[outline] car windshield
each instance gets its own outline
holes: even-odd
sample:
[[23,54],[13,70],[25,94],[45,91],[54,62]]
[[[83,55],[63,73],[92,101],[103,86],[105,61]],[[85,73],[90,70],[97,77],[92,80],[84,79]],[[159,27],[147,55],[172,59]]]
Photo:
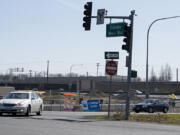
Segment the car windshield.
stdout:
[[141,103],[153,103],[155,101],[152,99],[146,99]]
[[9,93],[7,97],[5,98],[8,99],[29,99],[29,94],[27,93]]

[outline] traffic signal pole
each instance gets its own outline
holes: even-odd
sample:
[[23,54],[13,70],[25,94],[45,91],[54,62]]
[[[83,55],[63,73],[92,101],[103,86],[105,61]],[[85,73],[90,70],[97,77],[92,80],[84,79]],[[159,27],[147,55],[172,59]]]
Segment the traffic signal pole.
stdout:
[[[126,19],[130,20],[130,33],[131,31],[130,35],[129,48],[128,66],[128,70],[127,85],[126,100],[126,108],[125,119],[128,120],[129,120],[129,115],[130,115],[129,111],[130,105],[130,97],[129,92],[131,88],[131,75],[132,71],[131,73],[132,69],[132,53],[133,37],[133,27],[134,19],[135,11],[133,11],[135,10],[131,11],[131,15],[129,16],[104,16],[104,18],[111,19]],[[97,16],[91,16],[91,18],[97,18]]]
[[[104,18],[111,19],[130,19],[130,16],[104,16]],[[97,18],[97,16],[91,16],[91,18]]]
[[[126,48],[122,48],[123,50],[127,50],[128,54],[129,54],[128,59],[128,70],[127,85],[126,102],[126,112],[125,119],[128,120],[129,120],[129,116],[130,112],[129,114],[130,103],[129,100],[130,102],[130,97],[129,92],[131,88],[131,79],[132,69],[131,71],[132,65],[131,67],[132,63],[132,53],[133,37],[133,26],[134,20],[135,10],[131,11],[131,12],[130,16],[102,16],[106,19],[121,19],[125,20],[126,19],[130,20],[130,35],[129,42],[125,41],[129,44],[126,44],[130,47],[128,49]],[[90,22],[89,24],[86,18],[86,17],[90,17],[84,13],[85,16],[83,20],[85,21],[83,25],[83,26],[85,29],[86,30],[90,30],[91,23],[91,19],[89,22]],[[87,3],[85,6],[85,11],[92,12],[91,5],[92,7],[92,3]],[[90,5],[91,9],[90,7],[91,10],[90,11],[87,7],[86,9],[86,5]],[[99,18],[96,16],[92,16],[91,14],[90,18],[95,18],[95,19]],[[87,28],[86,23],[88,23],[88,27]],[[109,117],[109,112],[108,115]]]
[[130,102],[129,92],[131,88],[131,75],[132,61],[132,52],[133,38],[133,26],[135,11],[133,11],[135,10],[131,11],[130,20],[131,24],[130,22],[130,27],[131,31],[130,36],[129,51],[129,58],[128,56],[129,60],[128,60],[129,62],[128,67],[128,71],[127,86],[126,101],[126,114],[125,119],[128,120],[129,120],[129,116],[130,112],[129,114],[130,103],[129,100]]

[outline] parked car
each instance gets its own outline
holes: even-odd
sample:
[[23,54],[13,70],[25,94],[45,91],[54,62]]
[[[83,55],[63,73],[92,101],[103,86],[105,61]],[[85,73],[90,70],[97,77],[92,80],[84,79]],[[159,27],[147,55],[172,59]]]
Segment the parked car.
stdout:
[[36,113],[37,115],[41,115],[42,110],[43,106],[43,101],[36,93],[29,91],[30,92],[24,91],[19,91],[17,92],[11,92],[5,97],[1,100],[0,101],[0,115],[2,115],[4,113],[12,113],[14,115],[21,113],[19,114],[25,114],[27,116],[32,113]]
[[139,90],[135,90],[134,93],[138,95],[142,94],[144,93]]
[[64,89],[63,88],[59,88],[58,90],[57,88],[57,92],[64,92]]
[[135,113],[143,112],[147,112],[151,113],[156,112],[162,112],[167,113],[169,109],[169,107],[168,103],[165,102],[159,99],[145,99],[144,101],[138,104],[135,104],[133,108],[133,111],[137,112]]
[[119,89],[121,90],[116,90],[115,93],[124,93],[124,90],[123,90]]

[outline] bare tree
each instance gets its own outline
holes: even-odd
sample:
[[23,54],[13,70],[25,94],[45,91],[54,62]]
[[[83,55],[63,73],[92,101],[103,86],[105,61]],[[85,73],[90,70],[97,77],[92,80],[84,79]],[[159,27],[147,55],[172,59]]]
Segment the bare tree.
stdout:
[[134,79],[134,82],[141,82],[142,81],[141,77],[138,77]]
[[153,82],[154,82],[158,81],[158,77],[156,75],[154,71],[154,68],[152,66],[151,75],[150,81]]
[[159,77],[159,81],[171,81],[172,79],[172,72],[171,68],[167,63],[165,67],[166,68],[161,67],[160,76]]
[[172,79],[172,72],[171,68],[167,63],[165,67],[165,71],[166,75],[165,73],[166,81],[171,81]]
[[165,75],[163,66],[161,66],[160,74],[159,77],[159,81],[165,81]]

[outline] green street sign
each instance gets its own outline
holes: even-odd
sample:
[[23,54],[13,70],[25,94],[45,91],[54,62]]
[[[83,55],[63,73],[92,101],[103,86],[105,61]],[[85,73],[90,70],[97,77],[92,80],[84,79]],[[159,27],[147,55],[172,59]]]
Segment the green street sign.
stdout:
[[114,23],[108,24],[106,26],[106,37],[115,37],[124,36],[124,34],[126,23],[122,22],[118,23]]

